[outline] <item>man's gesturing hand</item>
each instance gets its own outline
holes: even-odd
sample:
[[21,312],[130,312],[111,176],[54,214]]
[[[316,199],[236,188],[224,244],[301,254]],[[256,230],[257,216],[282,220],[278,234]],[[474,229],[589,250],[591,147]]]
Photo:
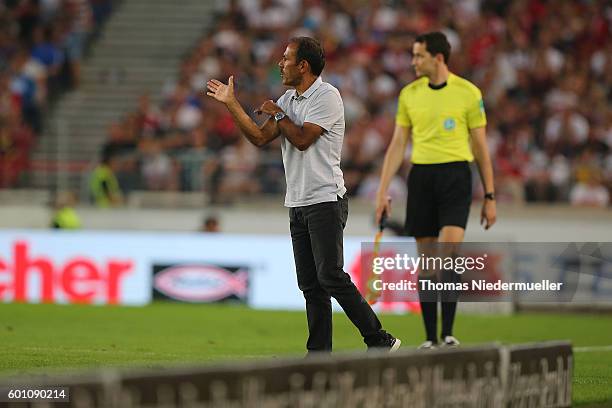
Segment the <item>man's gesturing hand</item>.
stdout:
[[227,85],[215,79],[212,79],[207,82],[207,88],[208,90],[207,95],[212,97],[218,101],[227,104],[231,102],[235,99],[234,88],[234,83],[233,76],[230,76]]
[[254,111],[258,114],[264,113],[269,115],[271,116],[277,113],[282,111],[282,109],[276,104],[271,100],[267,100],[256,110]]

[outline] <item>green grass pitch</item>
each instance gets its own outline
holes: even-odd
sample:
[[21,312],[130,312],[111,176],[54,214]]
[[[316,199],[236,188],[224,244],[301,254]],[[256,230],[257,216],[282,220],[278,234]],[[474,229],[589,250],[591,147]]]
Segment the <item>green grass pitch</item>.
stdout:
[[[155,303],[146,307],[112,307],[0,304],[0,376],[47,372],[77,368],[90,368],[104,366],[162,367],[180,363],[192,363],[303,354],[306,335],[306,320],[304,312],[257,311],[237,306]],[[538,314],[519,314],[512,316],[490,316],[458,315],[455,334],[465,345],[497,341],[504,343],[519,343],[559,339],[572,340],[575,349],[574,403],[583,406],[612,406],[612,347],[602,347],[612,345],[612,315]],[[381,319],[386,329],[402,339],[402,347],[414,347],[422,341],[423,331],[419,315],[383,315]],[[334,349],[339,350],[357,350],[365,348],[356,330],[342,313],[334,315]]]

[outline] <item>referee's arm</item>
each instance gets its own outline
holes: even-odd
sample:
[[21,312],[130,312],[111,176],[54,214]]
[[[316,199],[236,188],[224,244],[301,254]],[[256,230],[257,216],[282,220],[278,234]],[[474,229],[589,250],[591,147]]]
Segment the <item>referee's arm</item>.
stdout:
[[389,200],[387,196],[387,191],[390,183],[393,177],[398,171],[403,162],[405,153],[410,137],[410,128],[396,124],[392,139],[388,147],[386,152],[382,169],[381,178],[376,200],[376,222],[378,225],[384,211],[389,216],[391,212],[391,208]]
[[[484,127],[470,129],[472,151],[476,162],[478,166],[483,188],[485,193],[494,193],[494,180],[492,164],[486,140],[486,133]],[[496,203],[494,199],[484,199],[481,215],[481,224],[484,224],[485,229],[489,229],[496,221]]]

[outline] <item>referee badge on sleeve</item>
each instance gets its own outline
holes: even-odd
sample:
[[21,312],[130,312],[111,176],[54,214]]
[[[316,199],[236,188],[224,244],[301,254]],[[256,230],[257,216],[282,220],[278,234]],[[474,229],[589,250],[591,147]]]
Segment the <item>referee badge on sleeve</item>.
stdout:
[[479,104],[479,108],[481,113],[484,114],[485,114],[485,108],[483,99],[480,99]]

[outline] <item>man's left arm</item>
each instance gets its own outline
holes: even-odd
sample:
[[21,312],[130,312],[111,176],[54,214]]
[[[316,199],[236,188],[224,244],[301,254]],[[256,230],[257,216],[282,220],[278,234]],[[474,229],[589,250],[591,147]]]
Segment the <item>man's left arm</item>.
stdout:
[[485,229],[489,229],[496,221],[496,203],[494,193],[494,179],[492,163],[487,144],[485,127],[477,127],[470,130],[472,151],[478,166],[481,179],[485,194],[493,194],[493,196],[485,196],[481,213],[481,224],[484,224]]
[[[343,119],[344,111],[342,100],[337,91],[330,90],[325,90],[320,94],[310,96],[317,99],[312,101],[304,120],[303,126],[298,126],[287,117],[278,121],[278,126],[281,132],[295,147],[301,151],[305,150],[309,147],[326,131],[331,130],[333,126]],[[278,112],[282,111],[280,107],[276,105],[271,101],[266,101],[259,110],[272,116]]]
[[[322,127],[313,123],[305,122],[301,127],[292,122],[286,114],[283,119],[277,121],[277,125],[280,131],[298,150],[303,151],[310,147],[324,131]],[[259,107],[256,112],[261,113],[265,113],[273,117],[277,114],[275,113],[284,112],[279,106],[269,99]]]

